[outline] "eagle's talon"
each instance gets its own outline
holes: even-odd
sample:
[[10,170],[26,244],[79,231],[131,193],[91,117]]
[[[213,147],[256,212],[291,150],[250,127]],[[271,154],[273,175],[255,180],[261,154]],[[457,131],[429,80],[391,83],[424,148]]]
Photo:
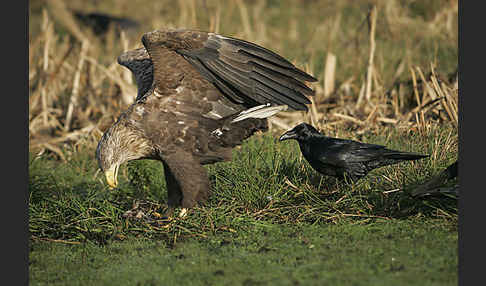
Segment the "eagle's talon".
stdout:
[[179,212],[179,217],[182,218],[186,217],[187,215],[188,209],[186,208],[182,208],[180,214]]

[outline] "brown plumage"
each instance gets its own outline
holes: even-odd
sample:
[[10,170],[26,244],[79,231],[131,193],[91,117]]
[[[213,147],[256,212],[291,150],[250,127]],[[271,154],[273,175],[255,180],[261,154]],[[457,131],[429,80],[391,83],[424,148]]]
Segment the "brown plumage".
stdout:
[[306,96],[314,94],[313,90],[305,85],[304,81],[317,81],[313,77],[300,70],[279,55],[252,43],[215,34],[191,30],[150,31],[142,36],[143,48],[126,52],[118,58],[118,63],[130,69],[134,74],[138,87],[138,94],[135,101],[104,134],[98,145],[96,156],[110,186],[115,187],[118,168],[122,163],[137,159],[155,159],[163,162],[168,192],[168,203],[170,207],[181,206],[188,209],[208,198],[210,186],[206,170],[202,165],[231,159],[231,150],[257,131],[267,131],[267,117],[285,109],[305,110],[310,102]]

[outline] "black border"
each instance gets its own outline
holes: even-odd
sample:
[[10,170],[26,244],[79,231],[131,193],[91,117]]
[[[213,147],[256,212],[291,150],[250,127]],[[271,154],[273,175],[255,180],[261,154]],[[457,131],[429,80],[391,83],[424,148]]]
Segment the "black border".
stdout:
[[[486,193],[483,186],[477,183],[485,179],[485,175],[481,174],[484,170],[481,166],[476,166],[474,160],[479,160],[485,143],[481,137],[484,132],[484,119],[481,115],[485,113],[484,106],[481,102],[486,93],[484,87],[485,77],[484,72],[475,68],[484,65],[484,55],[485,47],[482,42],[484,26],[476,20],[484,19],[483,10],[479,7],[480,2],[470,1],[465,2],[470,6],[466,13],[463,1],[459,1],[458,21],[459,25],[459,39],[458,43],[459,57],[459,177],[460,188],[458,232],[459,230],[458,249],[459,253],[458,257],[459,285],[474,285],[483,274],[484,244],[483,234],[484,222],[485,197]],[[470,5],[477,3],[476,7]]]
[[3,197],[1,210],[2,220],[2,243],[3,253],[2,282],[7,285],[28,285],[29,280],[28,263],[29,254],[28,227],[28,146],[29,142],[28,131],[28,107],[29,89],[28,76],[29,36],[28,23],[29,1],[13,1],[2,9],[1,25],[3,29],[2,45],[2,66],[4,70],[2,86],[3,103],[0,118],[2,122],[2,162],[4,166],[2,187],[1,192]]

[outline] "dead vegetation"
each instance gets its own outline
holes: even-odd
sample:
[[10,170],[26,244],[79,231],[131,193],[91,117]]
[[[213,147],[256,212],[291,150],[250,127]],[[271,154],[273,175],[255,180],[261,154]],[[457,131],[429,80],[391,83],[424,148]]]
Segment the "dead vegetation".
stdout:
[[[333,18],[286,19],[285,25],[274,25],[264,18],[270,18],[275,9],[267,10],[268,1],[229,1],[224,4],[217,1],[177,1],[177,9],[171,9],[168,1],[148,6],[137,0],[130,6],[129,1],[121,1],[114,9],[115,13],[128,15],[132,8],[138,7],[140,13],[132,14],[144,27],[136,34],[116,33],[112,28],[103,38],[97,38],[87,29],[76,22],[69,9],[83,9],[82,5],[60,0],[31,1],[31,26],[29,40],[29,129],[30,151],[35,153],[50,152],[65,160],[63,146],[85,144],[94,146],[104,131],[136,97],[136,86],[128,71],[116,63],[116,57],[124,50],[141,46],[140,37],[143,32],[162,27],[185,27],[218,32],[252,41],[282,53],[308,72],[317,76],[320,81],[312,86],[317,92],[309,112],[283,112],[271,119],[271,129],[280,131],[291,128],[299,122],[308,122],[325,131],[334,132],[339,128],[351,129],[359,134],[369,131],[376,131],[386,125],[405,130],[425,131],[433,124],[448,122],[458,127],[458,90],[457,71],[448,74],[438,71],[439,60],[426,63],[414,62],[412,53],[421,52],[412,50],[398,56],[393,69],[386,62],[389,44],[383,39],[416,29],[416,33],[411,38],[437,37],[443,41],[455,41],[457,48],[457,28],[453,26],[457,18],[457,1],[449,1],[439,9],[421,17],[411,17],[402,0],[369,1],[369,10],[362,9],[363,4],[355,5],[360,15],[358,25],[343,24],[344,12],[339,12]],[[319,9],[315,1],[300,1],[286,3],[293,9]],[[341,1],[339,5],[328,2],[338,11],[354,6],[354,1]],[[89,1],[84,10],[104,9],[103,3],[97,7]],[[307,43],[298,55],[293,50],[303,42]],[[150,8],[157,12],[158,17],[140,16],[149,15]],[[312,25],[312,31],[303,32],[304,25]],[[344,58],[355,51],[355,58]]]

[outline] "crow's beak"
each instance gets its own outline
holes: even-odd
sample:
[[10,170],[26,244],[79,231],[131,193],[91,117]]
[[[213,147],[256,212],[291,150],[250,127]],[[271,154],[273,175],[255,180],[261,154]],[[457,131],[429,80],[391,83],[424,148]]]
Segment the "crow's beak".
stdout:
[[111,168],[105,171],[105,175],[107,183],[110,187],[110,189],[112,189],[116,188],[117,184],[117,177],[118,169],[118,165],[116,165]]
[[285,132],[279,139],[279,141],[282,141],[290,139],[296,139],[297,135],[293,130],[292,130]]

